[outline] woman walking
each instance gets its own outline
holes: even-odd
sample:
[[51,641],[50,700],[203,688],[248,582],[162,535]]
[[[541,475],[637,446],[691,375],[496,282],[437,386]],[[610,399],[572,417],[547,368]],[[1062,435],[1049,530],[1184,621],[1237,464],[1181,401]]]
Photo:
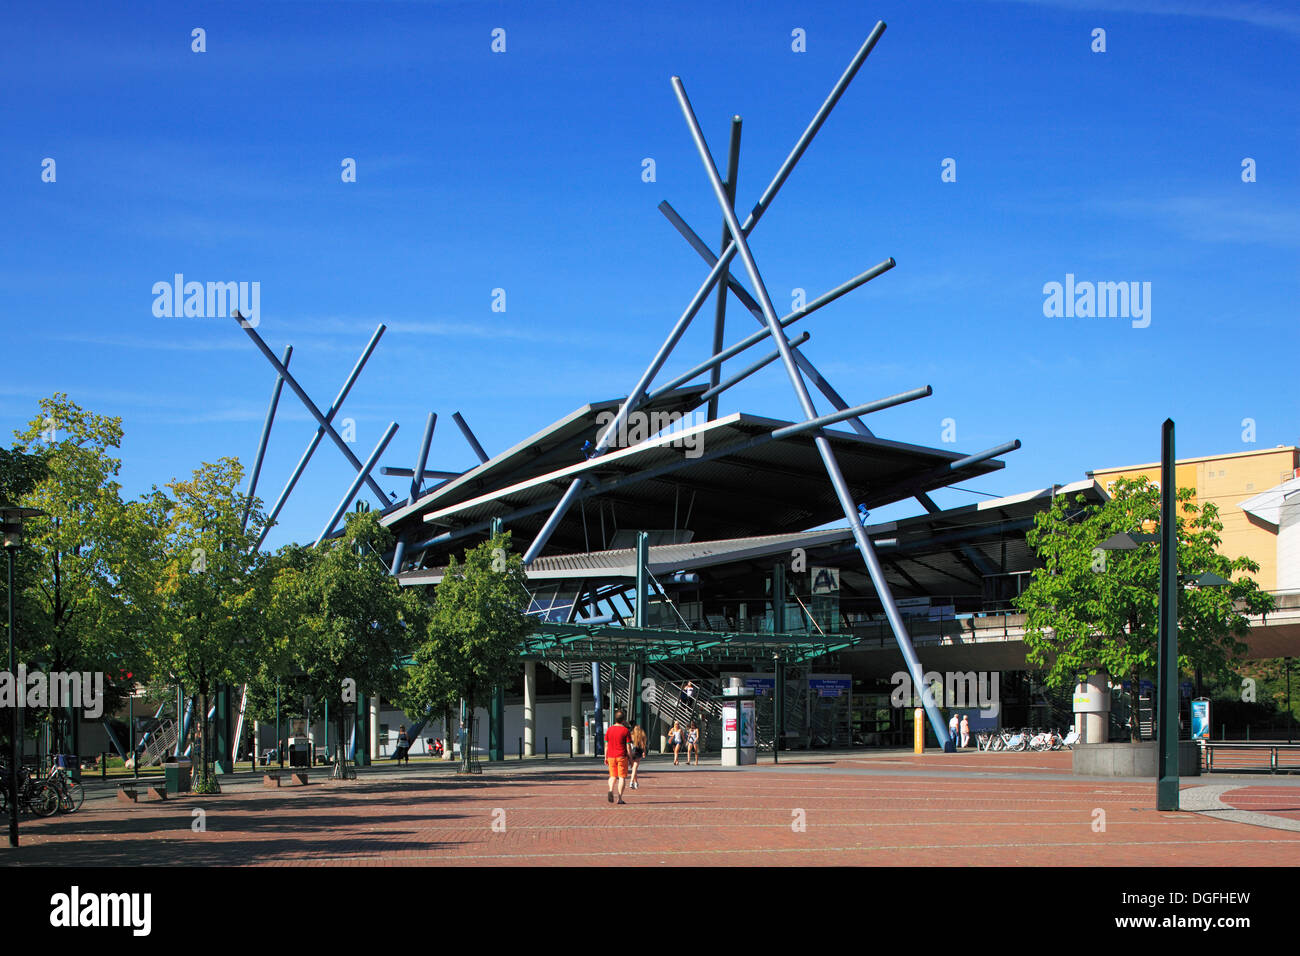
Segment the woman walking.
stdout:
[[699,757],[699,742],[700,732],[696,722],[692,720],[687,736],[687,748],[688,746],[687,762],[690,766],[692,752],[694,754],[694,765],[698,767]]
[[679,722],[675,719],[669,731],[669,741],[672,747],[674,756],[673,765],[677,766],[679,762],[679,754],[680,748],[683,742],[683,731]]
[[631,725],[631,760],[630,789],[638,789],[638,772],[639,764],[646,754],[648,747],[647,734],[634,720]]

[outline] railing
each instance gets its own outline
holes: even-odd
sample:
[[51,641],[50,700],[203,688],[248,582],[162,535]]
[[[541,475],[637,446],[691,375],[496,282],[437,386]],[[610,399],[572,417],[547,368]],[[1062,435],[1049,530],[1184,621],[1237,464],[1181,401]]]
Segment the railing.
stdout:
[[1203,768],[1206,772],[1257,771],[1266,770],[1271,773],[1282,772],[1300,772],[1300,743],[1270,742],[1243,742],[1203,741],[1202,745],[1203,751]]

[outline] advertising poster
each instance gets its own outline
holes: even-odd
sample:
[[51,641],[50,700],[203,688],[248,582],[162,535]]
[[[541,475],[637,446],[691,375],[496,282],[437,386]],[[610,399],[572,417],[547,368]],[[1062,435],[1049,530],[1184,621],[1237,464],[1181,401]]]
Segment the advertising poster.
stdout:
[[1193,740],[1208,740],[1210,736],[1210,700],[1203,698],[1191,701],[1191,736]]
[[751,700],[744,700],[740,702],[739,746],[743,748],[751,748],[756,746],[756,731],[755,702]]

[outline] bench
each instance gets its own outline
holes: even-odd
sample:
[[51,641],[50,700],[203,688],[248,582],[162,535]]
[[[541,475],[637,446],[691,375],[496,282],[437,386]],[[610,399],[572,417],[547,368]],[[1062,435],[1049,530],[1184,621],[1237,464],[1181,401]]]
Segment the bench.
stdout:
[[304,786],[309,783],[309,771],[303,768],[290,769],[265,772],[263,779],[264,787],[273,788],[278,788],[282,786],[282,777],[289,777],[293,785]]
[[167,796],[165,779],[146,779],[140,778],[118,784],[117,801],[131,803],[139,802],[143,795],[148,800],[166,800]]

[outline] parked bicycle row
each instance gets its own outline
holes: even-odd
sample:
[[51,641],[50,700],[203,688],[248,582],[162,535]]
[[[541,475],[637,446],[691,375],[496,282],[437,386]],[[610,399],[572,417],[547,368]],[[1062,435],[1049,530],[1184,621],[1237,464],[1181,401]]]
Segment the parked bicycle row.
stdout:
[[[41,817],[47,817],[59,813],[73,813],[80,809],[84,800],[84,791],[80,783],[73,781],[67,772],[64,761],[56,759],[48,775],[43,776],[26,766],[20,767],[17,775],[18,805],[19,811]],[[8,814],[10,795],[10,773],[8,765],[0,760],[0,815]]]
[[982,751],[1004,751],[1019,752],[1028,751],[1043,752],[1051,750],[1073,749],[1079,741],[1080,734],[1072,726],[1063,737],[1058,731],[1039,728],[1001,729],[978,732],[976,736],[978,749]]

